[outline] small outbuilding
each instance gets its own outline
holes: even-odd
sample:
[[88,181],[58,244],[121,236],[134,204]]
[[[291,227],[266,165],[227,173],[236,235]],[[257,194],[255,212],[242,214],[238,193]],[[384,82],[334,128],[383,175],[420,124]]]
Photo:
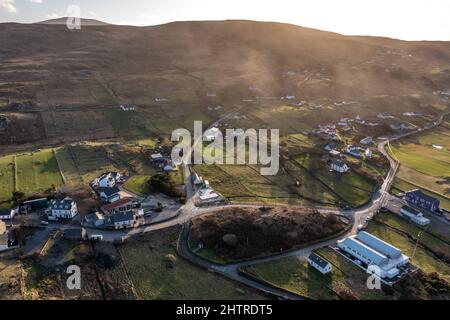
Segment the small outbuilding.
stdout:
[[311,253],[307,260],[308,264],[308,265],[313,267],[323,274],[327,274],[331,272],[332,271],[332,267],[331,263],[330,263],[315,253]]

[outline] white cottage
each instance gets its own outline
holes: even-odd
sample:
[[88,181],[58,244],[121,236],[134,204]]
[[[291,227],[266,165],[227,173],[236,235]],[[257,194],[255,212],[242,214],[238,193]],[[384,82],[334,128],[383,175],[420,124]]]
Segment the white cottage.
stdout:
[[330,263],[318,255],[314,253],[310,253],[312,254],[309,256],[307,261],[309,265],[313,267],[323,274],[327,274],[331,272],[332,271],[332,267],[331,263]]
[[75,217],[78,213],[77,205],[75,201],[71,198],[67,197],[62,200],[52,200],[48,209],[47,213],[49,217],[68,219]]
[[337,172],[341,173],[345,173],[349,171],[350,169],[344,161],[337,159],[338,160],[333,160],[331,166],[331,170]]

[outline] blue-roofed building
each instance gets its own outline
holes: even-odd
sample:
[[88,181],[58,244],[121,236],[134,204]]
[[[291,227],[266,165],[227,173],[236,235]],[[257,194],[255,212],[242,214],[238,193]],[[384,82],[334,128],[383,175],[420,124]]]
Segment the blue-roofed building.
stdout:
[[419,189],[416,189],[405,193],[405,200],[411,204],[430,211],[439,211],[440,201],[437,199],[424,193]]
[[338,247],[344,250],[361,261],[368,265],[374,264],[379,265],[386,263],[389,260],[386,256],[378,252],[372,248],[361,242],[355,236],[346,238],[338,243]]
[[364,231],[360,231],[358,235],[358,239],[367,245],[386,256],[388,258],[396,258],[401,256],[402,252],[401,250],[382,240],[376,237],[371,234]]
[[398,276],[401,268],[409,263],[409,257],[403,254],[401,250],[367,232],[361,231],[356,235],[340,240],[337,245],[339,249],[352,257],[355,261],[359,261],[360,265],[364,264],[364,267],[368,268],[372,266],[378,267],[379,272],[378,276],[387,279],[392,279]]

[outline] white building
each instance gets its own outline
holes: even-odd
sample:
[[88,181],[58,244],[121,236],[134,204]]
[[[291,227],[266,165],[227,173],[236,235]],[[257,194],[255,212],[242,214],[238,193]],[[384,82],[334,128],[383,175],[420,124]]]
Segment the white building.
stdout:
[[392,116],[387,112],[381,112],[383,113],[379,113],[377,116],[378,118],[383,119],[392,118]]
[[194,173],[193,176],[193,181],[194,185],[199,186],[197,185],[202,185],[204,182],[202,178],[196,173]]
[[120,173],[116,172],[108,172],[103,174],[97,178],[92,182],[92,185],[98,187],[113,187],[118,183],[121,178],[122,177]]
[[2,211],[0,209],[0,220],[9,220],[13,219],[18,212],[16,209],[6,209]]
[[123,111],[134,111],[135,109],[136,108],[130,105],[120,105],[120,109]]
[[362,231],[355,235],[338,241],[337,247],[366,265],[366,267],[373,266],[378,267],[379,271],[378,277],[391,279],[400,274],[399,268],[409,263],[409,257],[403,254],[401,250],[382,240],[364,231]]
[[122,229],[133,228],[136,220],[136,217],[133,211],[130,211],[126,212],[121,212],[115,213],[109,216],[106,220],[105,225],[109,227],[113,228],[117,230]]
[[311,253],[307,260],[308,264],[309,265],[313,267],[323,274],[327,274],[331,272],[332,271],[332,267],[331,263],[330,263],[318,255],[314,253]]
[[401,208],[400,213],[404,216],[408,218],[413,222],[420,226],[425,226],[429,225],[430,221],[429,219],[423,216],[423,213],[418,210],[415,209],[405,205]]
[[333,160],[331,164],[331,170],[337,172],[341,173],[345,173],[349,171],[350,169],[344,161],[340,160]]
[[213,128],[206,130],[204,134],[204,140],[208,142],[212,142],[215,141],[215,140],[220,133],[220,131],[217,127],[213,127]]
[[372,151],[368,148],[364,147],[352,146],[353,145],[346,147],[346,152],[350,155],[357,158],[361,159],[365,157],[366,158],[371,158],[372,156]]
[[67,197],[62,200],[52,200],[47,210],[47,214],[49,217],[66,219],[70,219],[74,217],[78,214],[77,204],[76,203],[72,198],[68,197]]
[[113,186],[115,187],[100,187],[95,189],[96,193],[98,194],[102,201],[111,203],[117,201],[121,199],[120,190],[117,186]]
[[363,139],[359,142],[364,145],[369,145],[373,143],[373,138],[371,137],[367,137]]
[[199,197],[201,201],[208,201],[215,200],[220,198],[220,195],[216,193],[213,189],[201,189],[199,195],[200,193]]
[[332,157],[333,156],[337,157],[341,155],[341,152],[340,152],[336,150],[333,150],[329,151],[329,153]]

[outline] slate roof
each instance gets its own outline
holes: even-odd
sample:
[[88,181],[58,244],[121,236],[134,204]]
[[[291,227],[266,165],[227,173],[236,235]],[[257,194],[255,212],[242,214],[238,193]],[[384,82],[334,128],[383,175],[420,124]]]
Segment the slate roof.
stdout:
[[410,206],[405,205],[400,208],[408,212],[413,215],[418,215],[422,213],[420,211],[410,207]]
[[62,200],[53,200],[50,202],[50,206],[49,206],[51,210],[69,210],[73,207],[72,206],[74,203],[73,199],[69,197],[67,197]]
[[120,192],[120,189],[116,186],[112,187],[99,187],[94,190],[99,194],[103,193],[108,197],[110,197]]
[[311,253],[309,257],[309,259],[315,263],[322,268],[325,268],[329,263],[329,262],[325,260],[321,257],[318,255],[314,253]]
[[407,194],[412,194],[416,197],[423,199],[432,203],[437,201],[439,200],[435,198],[424,193],[419,189],[417,189],[407,192]]
[[335,160],[333,160],[332,163],[332,165],[340,167],[344,167],[346,165],[345,162],[339,159]]
[[110,216],[110,219],[112,223],[116,223],[121,222],[130,221],[134,220],[134,213],[131,211],[122,213],[115,213]]

